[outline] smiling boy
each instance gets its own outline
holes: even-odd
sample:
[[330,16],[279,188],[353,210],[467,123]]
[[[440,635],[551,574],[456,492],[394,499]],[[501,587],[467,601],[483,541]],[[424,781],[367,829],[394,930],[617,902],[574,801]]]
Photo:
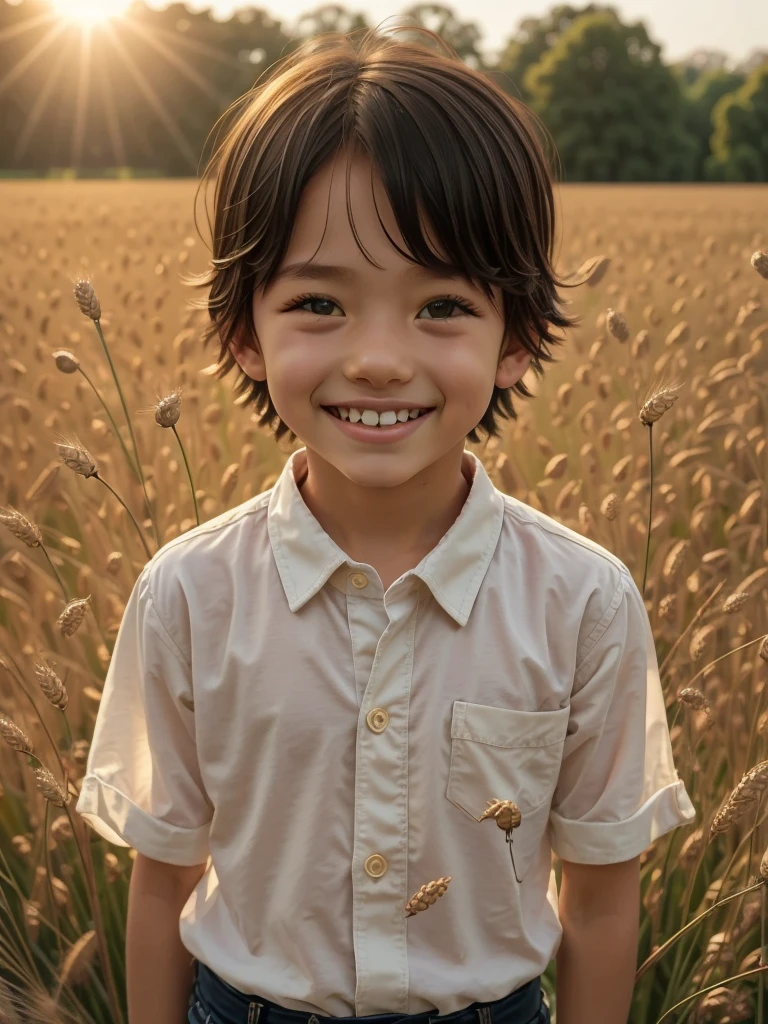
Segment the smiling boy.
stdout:
[[[165,545],[144,568],[128,601],[104,690],[78,809],[107,839],[136,847],[127,939],[129,1024],[180,1022],[190,989],[188,1021],[209,1024],[312,1024],[364,1018],[371,1024],[547,1024],[540,975],[557,955],[557,1024],[626,1024],[637,956],[640,853],[659,836],[694,819],[694,809],[675,770],[653,641],[643,600],[625,565],[607,550],[497,489],[465,442],[496,435],[528,368],[538,373],[569,319],[560,308],[551,264],[555,210],[547,166],[526,110],[456,59],[375,34],[356,40],[340,36],[307,44],[246,105],[219,154],[213,268],[203,277],[222,376],[239,369],[237,391],[276,433],[302,439],[272,488]],[[514,803],[520,824],[504,832],[482,814],[495,799]],[[551,868],[552,851],[563,861],[560,893]],[[408,911],[433,882],[439,897]]]
[[[462,471],[466,438],[486,414],[494,386],[507,390],[524,375],[531,355],[512,340],[500,351],[504,319],[496,306],[468,279],[414,265],[395,251],[378,222],[377,209],[389,234],[404,246],[383,186],[365,156],[352,156],[349,165],[350,201],[359,238],[377,267],[367,261],[357,244],[346,211],[345,153],[316,174],[304,191],[284,265],[287,269],[252,301],[257,346],[240,337],[232,346],[233,355],[249,379],[269,381],[270,396],[281,418],[306,444],[306,475],[300,487],[303,500],[325,531],[351,558],[376,568],[384,590],[434,548],[460,513],[471,485]],[[352,423],[367,411],[419,411],[419,416],[395,427]],[[323,295],[298,302],[297,293],[310,289]]]

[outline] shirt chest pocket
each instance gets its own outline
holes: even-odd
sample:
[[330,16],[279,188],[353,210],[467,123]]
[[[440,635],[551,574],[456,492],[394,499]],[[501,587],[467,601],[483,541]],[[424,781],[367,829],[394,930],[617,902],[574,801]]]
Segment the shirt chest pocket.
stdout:
[[[446,795],[449,801],[478,821],[491,799],[511,800],[520,808],[521,824],[512,833],[514,858],[518,877],[522,880],[538,850],[548,821],[551,801],[558,778],[570,712],[570,707],[545,712],[529,712],[454,701],[451,728],[451,754]],[[474,825],[478,829],[494,830],[501,842],[505,834],[490,820]]]

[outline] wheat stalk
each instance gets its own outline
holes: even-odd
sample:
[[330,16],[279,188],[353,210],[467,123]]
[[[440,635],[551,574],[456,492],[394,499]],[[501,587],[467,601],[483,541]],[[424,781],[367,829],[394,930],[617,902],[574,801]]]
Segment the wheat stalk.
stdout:
[[0,507],[0,523],[8,528],[13,535],[24,542],[28,547],[40,547],[56,577],[58,583],[62,590],[65,600],[67,599],[67,589],[44,543],[40,529],[34,522],[12,507]]
[[[141,476],[133,457],[129,453],[119,429],[108,406],[99,390],[88,375],[75,355],[68,350],[57,350],[52,353],[57,369],[61,372],[67,374],[77,372],[81,374],[93,391],[106,414],[125,456],[126,460],[137,480],[141,483]],[[148,506],[148,513],[152,515],[152,510]]]
[[[649,504],[644,571],[641,592],[644,597],[646,586],[649,562],[650,542],[653,520],[652,516],[654,481],[653,437],[652,432],[653,426],[672,406],[678,397],[674,392],[682,385],[670,386],[658,386],[653,388],[649,396],[644,402],[639,415],[640,422],[649,428],[649,461],[650,471]],[[617,328],[623,334],[626,327],[627,337],[629,332],[625,322]]]
[[78,630],[84,619],[84,617],[91,600],[91,594],[86,597],[81,599],[74,599],[68,602],[64,609],[59,616],[56,623],[64,637],[70,637]]
[[192,495],[197,525],[201,525],[195,489],[187,456],[176,426],[180,417],[181,399],[181,389],[177,388],[166,396],[159,399],[155,409],[155,420],[161,427],[172,429],[181,451],[187,474]]
[[100,474],[96,463],[92,455],[77,439],[57,443],[55,446],[64,465],[71,470],[87,479],[93,477],[101,483],[112,493],[128,514],[138,534],[144,548],[148,561],[151,557],[151,553],[144,537],[143,531],[130,509],[117,491]]
[[741,818],[748,806],[757,800],[764,790],[768,781],[768,761],[762,761],[749,770],[743,777],[731,794],[722,808],[715,816],[710,827],[710,842],[715,835],[722,834],[731,828],[733,824]]
[[[116,370],[100,324],[101,312],[100,304],[90,280],[81,278],[76,281],[74,295],[80,311],[93,322],[109,365],[124,413],[129,431],[146,504],[152,521],[158,546],[160,541],[156,520],[147,491],[143,470],[131,419]],[[150,556],[147,548],[148,559]]]

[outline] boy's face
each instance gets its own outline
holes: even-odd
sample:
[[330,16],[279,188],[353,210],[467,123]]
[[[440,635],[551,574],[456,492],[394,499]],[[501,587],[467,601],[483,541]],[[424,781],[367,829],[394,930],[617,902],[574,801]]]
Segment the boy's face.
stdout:
[[[380,226],[376,208],[393,239],[406,250],[381,181],[373,176],[375,203],[371,193],[371,165],[365,157],[352,157],[350,188],[352,215],[360,240],[378,267],[367,262],[353,235],[346,208],[345,155],[341,154],[332,170],[332,160],[313,177],[302,194],[293,234],[281,267],[307,260],[346,268],[346,277],[278,277],[254,295],[253,312],[257,338],[232,343],[232,352],[245,373],[253,379],[266,380],[277,413],[306,447],[360,486],[389,487],[402,484],[453,450],[463,451],[467,434],[479,424],[490,402],[493,386],[509,387],[525,374],[531,356],[513,343],[502,346],[503,322],[499,289],[494,289],[498,310],[477,287],[464,280],[426,276],[394,250]],[[368,398],[391,400],[435,409],[403,438],[379,443],[352,437],[324,406],[369,409]],[[449,295],[469,304],[477,314],[466,313]],[[288,309],[301,300],[301,308]]]

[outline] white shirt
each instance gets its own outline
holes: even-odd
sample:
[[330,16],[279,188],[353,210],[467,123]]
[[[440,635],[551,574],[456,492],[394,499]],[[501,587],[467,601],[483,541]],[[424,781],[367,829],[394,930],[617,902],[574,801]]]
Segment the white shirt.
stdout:
[[[104,688],[77,809],[106,840],[167,863],[208,866],[179,917],[184,947],[234,987],[298,1010],[336,1016],[455,1011],[473,1002],[499,999],[544,971],[561,938],[551,851],[574,862],[605,864],[633,858],[670,829],[693,820],[696,814],[674,765],[653,640],[643,600],[625,565],[607,550],[494,487],[478,457],[466,449],[462,469],[473,486],[459,516],[434,549],[385,591],[374,567],[349,559],[312,516],[297,486],[306,471],[306,448],[293,452],[274,487],[164,545],[142,570],[126,606]],[[512,834],[517,883],[504,830],[480,817],[490,799],[515,801],[523,818]],[[430,908],[408,918],[404,905],[423,884],[451,875],[447,892]]]

